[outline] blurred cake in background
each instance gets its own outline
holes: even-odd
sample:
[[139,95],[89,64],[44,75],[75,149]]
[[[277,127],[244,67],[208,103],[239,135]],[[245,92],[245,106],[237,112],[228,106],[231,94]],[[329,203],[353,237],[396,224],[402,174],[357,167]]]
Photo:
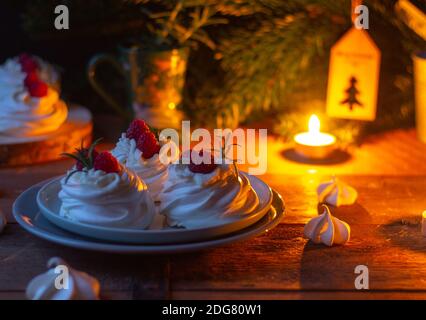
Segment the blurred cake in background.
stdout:
[[4,135],[16,137],[30,137],[49,133],[58,129],[66,120],[68,112],[66,104],[59,97],[59,75],[50,64],[37,57],[26,54],[21,54],[20,56],[9,59],[0,67],[0,135]]
[[93,125],[91,112],[86,108],[70,103],[66,103],[60,99],[60,76],[57,68],[39,57],[25,53],[15,57],[7,59],[0,67],[0,166],[8,166],[27,165],[60,159],[61,153],[74,151],[84,140],[84,145],[91,143]]

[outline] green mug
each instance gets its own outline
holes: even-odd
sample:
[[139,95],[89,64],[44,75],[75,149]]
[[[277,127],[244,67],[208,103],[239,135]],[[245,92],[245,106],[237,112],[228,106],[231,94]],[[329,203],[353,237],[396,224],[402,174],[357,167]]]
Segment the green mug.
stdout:
[[[93,88],[106,102],[110,107],[127,119],[135,118],[143,118],[152,126],[158,128],[179,128],[183,116],[179,108],[182,102],[182,98],[189,48],[155,50],[146,48],[140,44],[132,44],[127,46],[119,46],[118,51],[118,56],[107,54],[97,54],[88,62],[88,79]],[[126,106],[124,107],[96,81],[96,70],[102,64],[110,64],[118,70],[126,82],[127,98]]]

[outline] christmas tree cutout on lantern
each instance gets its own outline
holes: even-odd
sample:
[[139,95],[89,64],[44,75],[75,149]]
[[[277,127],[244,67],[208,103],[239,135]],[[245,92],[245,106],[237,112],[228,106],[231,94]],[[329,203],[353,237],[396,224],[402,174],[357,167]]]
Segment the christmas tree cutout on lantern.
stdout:
[[328,116],[338,118],[368,121],[374,121],[376,117],[380,62],[381,54],[379,49],[366,30],[359,30],[352,26],[331,48],[330,55],[326,110]]
[[357,79],[353,76],[351,76],[350,81],[350,85],[345,91],[348,97],[340,102],[341,105],[346,105],[346,103],[349,107],[349,110],[352,111],[356,105],[363,107],[363,104],[359,101],[357,97],[360,93],[356,86],[357,82]]

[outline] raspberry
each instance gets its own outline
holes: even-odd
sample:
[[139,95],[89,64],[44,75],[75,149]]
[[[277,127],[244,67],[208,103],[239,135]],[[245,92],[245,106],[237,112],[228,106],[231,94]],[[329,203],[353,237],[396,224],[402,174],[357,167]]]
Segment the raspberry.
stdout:
[[26,73],[29,73],[38,69],[38,64],[36,60],[29,56],[27,57],[24,56],[22,59],[21,57],[19,61],[21,65],[21,70]]
[[[205,174],[213,172],[216,168],[217,166],[218,165],[214,163],[214,157],[210,152],[210,163],[203,163],[197,164],[193,163],[192,158],[192,149],[191,152],[191,160],[189,165],[188,166],[190,171],[196,173],[200,173]],[[203,150],[199,151],[199,156],[202,157],[203,155]]]
[[21,53],[18,58],[19,63],[22,64],[24,61],[32,59],[30,55],[29,54],[24,52],[25,53]]
[[134,119],[131,123],[128,128],[126,133],[126,137],[129,139],[133,139],[138,140],[139,137],[145,132],[149,132],[150,130],[147,124],[143,120],[139,119]]
[[24,85],[27,87],[30,87],[31,85],[32,84],[39,81],[39,79],[37,73],[35,71],[31,71],[33,72],[28,73],[24,81]]
[[[88,153],[88,148],[84,148],[82,149],[78,149],[77,152],[79,157],[83,159],[87,159],[89,158]],[[76,161],[76,165],[75,163],[76,168],[78,171],[82,171],[85,166],[84,165],[81,161]],[[100,154],[94,149],[92,152],[92,160],[94,161],[97,157]]]
[[142,153],[142,157],[146,159],[148,159],[152,157],[152,156],[160,151],[160,146],[157,141],[155,136],[152,132],[148,131],[143,133],[142,134],[137,140],[137,147]]
[[117,160],[111,153],[107,151],[104,151],[99,154],[96,157],[94,161],[94,169],[97,170],[101,170],[107,173],[119,173],[120,171],[120,166]]
[[30,84],[28,88],[30,95],[34,97],[42,97],[46,96],[48,91],[48,87],[47,84],[40,80]]

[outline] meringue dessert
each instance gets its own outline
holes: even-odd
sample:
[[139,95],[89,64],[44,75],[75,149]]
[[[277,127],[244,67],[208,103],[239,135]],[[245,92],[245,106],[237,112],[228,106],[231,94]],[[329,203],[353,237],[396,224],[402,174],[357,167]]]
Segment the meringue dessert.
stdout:
[[41,135],[52,132],[59,128],[65,122],[68,113],[66,104],[59,97],[59,92],[53,88],[55,76],[45,62],[38,58],[24,54],[16,58],[8,59],[0,68],[0,134],[16,137],[29,137]]
[[[49,271],[33,278],[26,288],[26,297],[31,300],[99,300],[100,284],[98,280],[84,272],[79,271],[72,268],[63,260],[60,258],[54,257],[48,260],[47,267]],[[68,280],[65,279],[68,274]]]
[[337,245],[342,245],[349,241],[350,237],[350,226],[345,222],[331,215],[330,211],[328,207],[324,205],[324,212],[320,215],[312,219],[305,225],[304,230],[304,236],[309,239],[315,243],[320,243],[324,244],[328,246]]
[[244,175],[238,174],[232,165],[226,164],[215,164],[212,156],[211,163],[195,164],[191,162],[189,165],[181,164],[169,165],[169,177],[165,185],[161,195],[160,214],[166,216],[168,225],[178,227],[184,227],[189,229],[222,224],[227,221],[233,221],[254,211],[259,206],[259,199],[257,193],[252,187],[248,178]]
[[168,176],[168,166],[162,163],[159,156],[160,145],[155,136],[143,120],[137,120],[132,121],[126,133],[123,133],[115,147],[111,152],[124,166],[134,171],[147,185],[153,199],[157,202],[165,182]]
[[352,187],[334,177],[331,181],[328,181],[320,184],[317,189],[318,199],[320,203],[324,203],[335,206],[351,205],[355,203],[357,199],[358,194],[356,190]]
[[77,160],[75,167],[61,181],[61,190],[58,197],[62,202],[59,214],[65,218],[87,224],[108,227],[145,229],[150,225],[155,213],[155,206],[147,190],[146,184],[132,171],[122,166],[110,153],[105,151],[98,154],[93,147],[87,149],[79,149],[77,155],[70,155]]

